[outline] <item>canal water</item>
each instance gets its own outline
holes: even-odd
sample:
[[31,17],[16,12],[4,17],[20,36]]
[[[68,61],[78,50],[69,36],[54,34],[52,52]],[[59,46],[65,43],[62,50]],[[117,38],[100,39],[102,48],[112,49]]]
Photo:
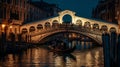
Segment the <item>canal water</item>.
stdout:
[[30,48],[25,51],[15,54],[9,54],[4,57],[0,58],[0,67],[104,67],[103,49],[102,47],[91,47],[90,49],[90,45],[92,45],[95,43],[88,42],[89,45],[87,49],[84,45],[83,46],[84,42],[82,43],[76,42],[78,43],[76,44],[76,43],[74,40],[73,43],[74,45],[75,43],[77,47],[76,46],[76,50],[72,53],[70,53],[62,55],[51,52],[45,47],[47,46],[39,46],[32,48]]

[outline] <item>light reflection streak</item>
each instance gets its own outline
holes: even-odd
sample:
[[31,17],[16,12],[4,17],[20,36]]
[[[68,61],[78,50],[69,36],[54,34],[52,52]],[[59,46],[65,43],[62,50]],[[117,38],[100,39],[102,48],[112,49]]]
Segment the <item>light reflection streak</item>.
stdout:
[[87,66],[91,66],[92,61],[92,57],[90,52],[89,51],[86,55],[86,64]]
[[66,57],[66,62],[63,58],[63,56],[59,56],[55,57],[52,55],[55,55],[51,52],[48,52],[48,50],[41,48],[31,48],[33,49],[28,49],[27,51],[22,54],[17,55],[11,54],[9,54],[6,58],[4,62],[1,62],[0,60],[0,63],[3,63],[3,66],[6,67],[46,67],[44,66],[49,67],[79,67],[83,66],[88,67],[86,66],[91,67],[103,67],[98,65],[101,65],[99,64],[103,65],[103,57],[102,48],[98,48],[84,51],[78,51],[71,54],[76,57],[76,61],[69,57]]

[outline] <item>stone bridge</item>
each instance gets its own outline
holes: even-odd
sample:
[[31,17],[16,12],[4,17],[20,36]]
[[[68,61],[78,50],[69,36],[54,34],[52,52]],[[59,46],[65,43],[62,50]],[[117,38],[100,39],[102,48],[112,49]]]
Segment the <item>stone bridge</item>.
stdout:
[[[102,44],[102,40],[101,37],[102,33],[107,32],[109,33],[110,32],[114,31],[118,33],[118,26],[117,24],[113,24],[101,21],[94,20],[86,18],[76,16],[75,13],[75,12],[68,10],[64,10],[66,11],[59,12],[59,16],[54,17],[47,19],[39,21],[33,22],[26,24],[22,25],[20,29],[20,30],[23,35],[24,38],[26,34],[27,35],[30,35],[31,39],[31,41],[37,43],[44,39],[45,38],[53,34],[63,32],[72,32],[81,34],[89,37],[96,41],[97,43]],[[65,16],[68,15],[72,18],[71,19],[70,23],[64,23],[65,21],[63,20],[64,16]]]

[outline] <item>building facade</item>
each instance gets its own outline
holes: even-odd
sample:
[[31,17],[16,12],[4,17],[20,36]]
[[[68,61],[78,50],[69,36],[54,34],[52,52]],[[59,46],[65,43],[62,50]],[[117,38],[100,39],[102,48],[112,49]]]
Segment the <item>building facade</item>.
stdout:
[[23,22],[25,17],[26,12],[26,8],[27,2],[26,0],[0,0],[0,32],[2,36],[2,32],[6,35],[6,39],[10,39],[7,37],[11,34],[9,33],[14,33],[15,35],[16,37],[18,33],[19,35],[20,31],[20,24],[21,26]]
[[[11,24],[12,20],[17,21],[15,24],[21,24],[22,22],[23,20],[24,22],[24,18],[26,11],[26,7],[27,1],[25,0],[0,0],[0,18],[3,24],[5,22],[9,24],[10,22]],[[17,23],[17,22],[18,22],[19,23]]]
[[27,4],[27,18],[25,19],[25,23],[28,22],[40,20],[46,18],[57,15],[60,10],[61,12],[61,9],[59,7],[58,8],[56,4],[50,4],[46,2],[42,1],[44,0],[36,1],[29,0]]
[[100,0],[98,4],[95,9],[93,9],[92,17],[100,19],[105,20],[109,22],[112,22],[118,24],[118,22],[119,18],[118,18],[120,14],[119,15],[120,9],[120,0]]
[[[21,33],[20,30],[20,26],[25,23],[39,20],[45,18],[49,17],[50,16],[54,16],[56,12],[57,14],[57,12],[61,10],[55,5],[51,6],[53,7],[49,6],[52,4],[49,4],[43,1],[42,0],[37,2],[33,2],[30,0],[0,0],[0,33],[1,31],[0,35],[2,32],[5,32],[7,36],[8,37],[9,37],[10,33],[14,33],[16,37],[16,39],[18,39],[17,35]],[[51,12],[47,10],[46,10],[43,8],[49,9],[49,8],[53,9],[57,9],[53,11],[51,9]],[[42,3],[46,4],[42,6]],[[6,38],[8,39],[10,38]],[[38,5],[39,4],[41,5]]]

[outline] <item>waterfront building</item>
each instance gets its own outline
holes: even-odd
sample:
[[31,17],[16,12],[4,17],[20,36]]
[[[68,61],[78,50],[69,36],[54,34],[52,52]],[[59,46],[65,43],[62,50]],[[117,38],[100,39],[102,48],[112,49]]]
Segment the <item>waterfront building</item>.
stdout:
[[1,29],[1,32],[4,32],[6,34],[7,38],[11,32],[12,34],[12,32],[16,35],[20,33],[20,24],[21,26],[23,22],[25,17],[26,12],[26,8],[27,2],[26,0],[0,0],[0,19],[1,27],[0,25]]
[[118,20],[120,20],[120,18],[117,18],[120,16],[119,12],[120,14],[120,0],[99,0],[99,2],[95,9],[93,9],[92,17],[104,20],[106,20],[106,21],[118,24]]
[[34,21],[40,20],[48,17],[53,16],[58,13],[61,9],[56,6],[58,5],[54,4],[50,4],[43,1],[42,0],[40,1],[35,2],[31,0],[0,0],[0,33],[1,31],[0,36],[3,31],[7,36],[7,39],[9,39],[9,37],[10,33],[14,33],[16,37],[14,38],[18,39],[18,36],[16,35],[20,34],[20,26],[23,24]]
[[35,21],[40,20],[46,18],[48,18],[52,16],[56,16],[57,15],[60,10],[61,12],[61,9],[55,4],[50,4],[46,2],[45,2],[42,0],[38,1],[34,1],[30,0],[29,2],[28,0],[27,9],[27,18],[25,22]]

